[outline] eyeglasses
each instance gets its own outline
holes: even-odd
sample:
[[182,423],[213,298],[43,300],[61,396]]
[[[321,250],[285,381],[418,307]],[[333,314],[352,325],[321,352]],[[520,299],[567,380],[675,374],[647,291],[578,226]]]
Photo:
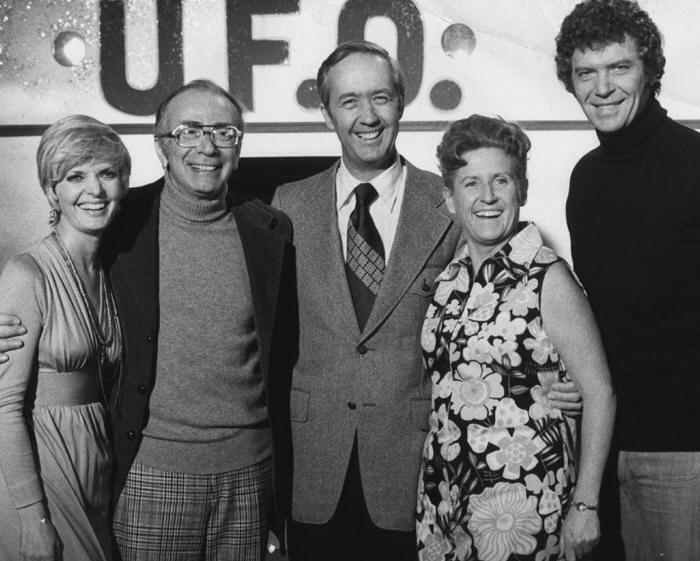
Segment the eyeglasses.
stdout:
[[174,138],[176,142],[180,147],[187,148],[191,148],[199,145],[204,134],[209,134],[214,145],[221,148],[231,148],[236,147],[244,133],[232,125],[216,126],[190,125],[180,124],[175,129],[170,132],[154,136],[157,138]]

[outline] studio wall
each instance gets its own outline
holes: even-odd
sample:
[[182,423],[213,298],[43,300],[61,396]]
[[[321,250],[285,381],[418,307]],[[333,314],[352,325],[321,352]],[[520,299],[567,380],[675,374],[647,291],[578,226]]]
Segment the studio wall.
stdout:
[[[47,232],[47,206],[36,179],[34,156],[41,131],[56,119],[72,113],[86,113],[117,127],[133,157],[132,187],[160,176],[151,135],[155,106],[168,91],[194,78],[209,78],[232,91],[245,103],[247,127],[242,157],[295,158],[337,156],[341,150],[334,134],[327,130],[319,114],[313,80],[320,62],[340,41],[363,37],[381,44],[399,59],[408,79],[408,101],[398,142],[399,150],[417,166],[436,171],[435,148],[448,122],[476,112],[520,121],[534,142],[529,165],[530,195],[522,216],[538,222],[552,246],[568,259],[570,246],[563,213],[569,174],[577,159],[598,143],[574,99],[557,81],[554,69],[554,40],[563,17],[575,6],[575,0],[337,0],[87,0],[0,1],[0,264]],[[700,122],[700,4],[692,0],[641,0],[641,4],[662,29],[668,63],[660,99],[672,117],[696,128]],[[285,165],[272,159],[270,165]]]

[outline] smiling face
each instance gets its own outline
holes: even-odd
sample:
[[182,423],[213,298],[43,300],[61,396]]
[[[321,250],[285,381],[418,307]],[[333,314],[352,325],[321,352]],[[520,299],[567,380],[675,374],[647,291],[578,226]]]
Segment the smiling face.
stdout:
[[69,169],[63,178],[45,193],[52,207],[61,211],[61,216],[56,229],[61,233],[68,234],[67,229],[91,235],[100,235],[113,219],[119,209],[120,201],[126,194],[128,186],[122,183],[118,168],[112,163],[99,160],[92,160]]
[[366,53],[353,53],[331,68],[326,79],[329,92],[329,105],[320,107],[328,128],[335,131],[341,143],[343,160],[349,171],[358,179],[368,181],[392,164],[396,156],[395,142],[402,113],[399,100],[392,77],[392,71],[388,62],[377,55]]
[[520,198],[514,171],[515,160],[499,148],[485,147],[463,153],[461,157],[468,164],[456,170],[453,176],[451,189],[444,188],[443,192],[448,209],[464,230],[472,258],[476,266],[509,240],[515,232],[519,218],[519,209],[524,203]]
[[[164,138],[156,140],[156,149],[159,159],[166,170],[166,178],[171,186],[183,193],[200,198],[211,199],[219,197],[226,189],[227,182],[231,175],[237,168],[241,144],[240,141],[235,148],[221,148],[214,145],[209,134],[204,134],[197,146],[189,148],[180,147],[173,138]],[[210,126],[217,125],[233,125],[242,130],[241,117],[233,104],[227,98],[205,90],[187,90],[172,99],[166,108],[159,134],[171,131],[181,124]]]
[[589,121],[598,131],[605,132],[617,131],[629,125],[651,95],[644,72],[644,66],[635,40],[626,35],[623,43],[613,43],[598,49],[575,50],[572,56],[572,80],[574,88],[574,94]]

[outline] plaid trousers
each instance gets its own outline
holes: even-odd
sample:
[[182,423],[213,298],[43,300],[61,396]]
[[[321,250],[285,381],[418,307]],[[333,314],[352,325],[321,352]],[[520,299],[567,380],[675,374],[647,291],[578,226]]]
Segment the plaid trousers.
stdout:
[[187,474],[168,472],[137,463],[132,465],[115,510],[113,525],[114,534],[122,561],[259,561],[264,559],[269,526],[268,519],[272,487],[270,458],[254,465],[223,473],[209,474]]

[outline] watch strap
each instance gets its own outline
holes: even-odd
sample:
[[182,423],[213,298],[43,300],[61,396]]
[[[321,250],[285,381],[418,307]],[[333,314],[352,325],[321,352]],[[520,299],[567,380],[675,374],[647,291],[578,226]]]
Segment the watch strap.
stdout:
[[574,507],[579,511],[582,512],[588,510],[595,511],[599,510],[597,505],[590,505],[581,501],[574,503]]

